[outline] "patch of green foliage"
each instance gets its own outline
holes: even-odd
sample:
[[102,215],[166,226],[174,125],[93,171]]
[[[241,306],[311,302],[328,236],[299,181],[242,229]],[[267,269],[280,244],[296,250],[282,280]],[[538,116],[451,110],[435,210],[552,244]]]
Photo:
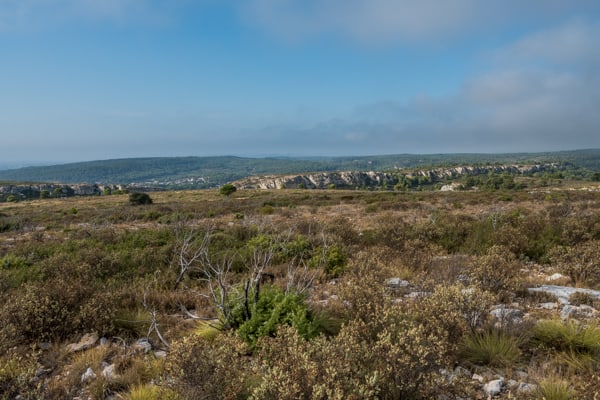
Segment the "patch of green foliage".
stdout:
[[260,293],[257,301],[253,298],[248,299],[249,316],[245,315],[245,305],[240,300],[233,304],[232,319],[231,323],[241,337],[248,343],[255,344],[259,338],[267,336],[274,336],[279,326],[284,324],[295,328],[299,335],[307,339],[317,336],[323,329],[316,314],[310,310],[305,301],[304,296],[296,293],[284,293],[281,289],[272,286],[263,288]]
[[150,196],[146,193],[134,192],[129,195],[129,203],[133,205],[145,205],[152,204],[152,200]]

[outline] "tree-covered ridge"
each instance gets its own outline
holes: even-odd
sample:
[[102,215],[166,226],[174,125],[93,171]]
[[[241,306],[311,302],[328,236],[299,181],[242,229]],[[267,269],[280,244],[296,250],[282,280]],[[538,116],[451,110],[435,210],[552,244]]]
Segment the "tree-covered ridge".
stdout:
[[573,169],[582,169],[579,173],[582,177],[590,176],[594,172],[600,172],[600,150],[588,150],[540,153],[480,154],[430,154],[426,155],[404,154],[350,157],[314,158],[248,158],[229,156],[205,157],[137,158],[94,161],[39,167],[28,167],[19,169],[0,171],[0,180],[43,182],[117,184],[128,184],[135,183],[149,185],[158,185],[171,188],[204,188],[217,187],[225,183],[255,175],[274,174],[292,174],[312,172],[343,171],[385,171],[400,170],[408,168],[468,165],[560,163]]

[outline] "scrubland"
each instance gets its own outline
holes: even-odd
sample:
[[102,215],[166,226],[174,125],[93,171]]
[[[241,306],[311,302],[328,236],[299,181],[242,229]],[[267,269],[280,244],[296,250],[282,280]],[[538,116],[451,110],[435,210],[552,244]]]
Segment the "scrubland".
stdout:
[[593,399],[600,396],[600,327],[597,320],[600,301],[592,291],[573,294],[567,304],[552,294],[528,290],[550,282],[575,288],[600,289],[600,190],[571,190],[563,184],[560,189],[450,192],[408,192],[317,190],[238,191],[226,197],[216,191],[150,192],[153,204],[132,206],[125,195],[43,200],[0,204],[0,398],[43,399],[455,399],[509,398],[514,399]]

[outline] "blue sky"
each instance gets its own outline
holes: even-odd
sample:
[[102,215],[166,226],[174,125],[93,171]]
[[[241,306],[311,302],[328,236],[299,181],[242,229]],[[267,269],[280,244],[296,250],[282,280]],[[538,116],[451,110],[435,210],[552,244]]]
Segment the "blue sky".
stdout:
[[600,1],[594,0],[189,0],[0,0],[0,131],[3,162],[63,162],[127,157],[209,155],[350,155],[419,153],[544,151],[600,147]]

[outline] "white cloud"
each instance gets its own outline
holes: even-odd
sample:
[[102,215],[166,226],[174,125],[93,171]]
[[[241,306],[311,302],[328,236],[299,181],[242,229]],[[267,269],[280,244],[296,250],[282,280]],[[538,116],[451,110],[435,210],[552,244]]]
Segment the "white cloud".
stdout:
[[364,42],[390,42],[434,39],[441,40],[461,34],[469,34],[475,29],[485,29],[522,20],[534,20],[539,21],[573,12],[580,13],[600,10],[600,2],[591,0],[528,0],[455,0],[451,1],[433,0],[237,0],[238,4],[249,21],[281,37],[296,39],[314,35],[331,34]]
[[527,61],[548,62],[560,64],[584,64],[600,62],[600,46],[597,41],[600,36],[600,23],[576,19],[568,22],[556,28],[542,31],[526,37],[507,47],[496,52],[495,56],[496,62]]

